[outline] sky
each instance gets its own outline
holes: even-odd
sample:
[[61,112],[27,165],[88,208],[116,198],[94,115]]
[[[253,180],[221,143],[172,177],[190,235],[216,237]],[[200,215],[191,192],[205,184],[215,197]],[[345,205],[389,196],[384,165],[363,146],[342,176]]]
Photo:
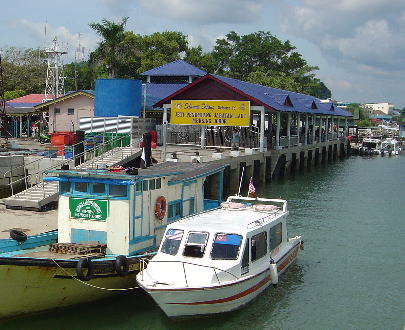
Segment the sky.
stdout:
[[67,1],[53,0],[28,1],[24,0],[0,0],[2,24],[0,24],[0,49],[9,46],[28,48],[48,47],[55,35],[68,52],[65,63],[72,61],[79,42],[86,56],[98,46],[99,38],[89,26],[90,22],[100,22],[104,18],[118,22],[123,17],[129,17],[126,29],[139,34],[148,34],[165,31],[180,31],[187,35],[191,46],[201,45],[205,51],[211,51],[217,38],[224,37],[230,30],[242,35],[258,31],[268,31],[282,40],[289,40],[310,64],[318,66],[317,76],[331,89],[333,98],[339,101],[364,103],[381,102],[389,102],[402,109],[405,105],[405,0],[218,0],[71,0]]

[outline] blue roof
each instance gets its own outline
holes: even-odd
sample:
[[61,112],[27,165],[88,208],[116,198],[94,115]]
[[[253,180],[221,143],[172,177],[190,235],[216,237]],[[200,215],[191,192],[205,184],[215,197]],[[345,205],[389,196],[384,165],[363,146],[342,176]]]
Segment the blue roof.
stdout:
[[38,104],[39,103],[19,103],[15,102],[11,103],[6,102],[6,106],[8,106],[14,108],[31,108]]
[[[152,109],[154,104],[161,100],[162,99],[174,93],[189,84],[180,83],[176,84],[165,84],[151,83],[147,83],[147,84],[143,86],[146,86],[146,109]],[[142,99],[142,107],[143,105],[143,97]],[[144,94],[144,90],[142,94],[143,96]]]
[[[351,113],[338,108],[332,103],[321,103],[319,99],[309,95],[293,92],[247,82],[217,75],[212,75],[217,79],[229,85],[258,100],[269,107],[275,110],[285,112],[298,112],[303,113],[333,115],[349,117],[353,115]],[[288,96],[292,105],[286,105],[286,100]],[[313,104],[316,104],[317,109],[312,108]]]
[[141,75],[148,76],[202,76],[206,74],[206,72],[182,60],[177,60],[163,65],[141,73]]

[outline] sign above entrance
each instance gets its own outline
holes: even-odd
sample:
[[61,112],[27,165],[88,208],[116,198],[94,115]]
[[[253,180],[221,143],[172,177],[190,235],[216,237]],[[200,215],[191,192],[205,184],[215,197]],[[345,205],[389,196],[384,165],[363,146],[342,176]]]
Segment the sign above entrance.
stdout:
[[171,100],[171,124],[188,125],[228,126],[240,126],[249,127],[250,101],[228,101],[206,100]]
[[94,200],[88,199],[70,198],[69,201],[70,216],[73,218],[104,221],[108,215],[108,200]]

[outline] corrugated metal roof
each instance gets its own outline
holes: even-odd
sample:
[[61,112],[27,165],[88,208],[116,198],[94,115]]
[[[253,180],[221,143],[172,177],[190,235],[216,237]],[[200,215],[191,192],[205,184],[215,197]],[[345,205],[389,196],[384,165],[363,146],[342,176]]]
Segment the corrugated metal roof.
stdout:
[[148,76],[202,76],[206,74],[206,72],[182,60],[177,60],[163,65],[141,73],[141,75]]
[[45,97],[45,94],[31,94],[10,100],[7,101],[7,103],[11,104],[14,106],[15,103],[22,104],[20,103],[33,104],[38,104],[42,102]]
[[[143,86],[146,86],[146,109],[152,109],[154,104],[179,90],[180,89],[186,86],[188,84],[165,84],[151,83],[147,83],[147,84]],[[142,107],[144,101],[142,97]]]

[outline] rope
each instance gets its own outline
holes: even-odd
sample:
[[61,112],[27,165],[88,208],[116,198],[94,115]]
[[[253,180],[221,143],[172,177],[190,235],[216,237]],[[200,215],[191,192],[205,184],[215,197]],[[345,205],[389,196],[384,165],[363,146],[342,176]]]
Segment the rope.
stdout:
[[127,291],[137,289],[141,288],[139,286],[127,288],[107,288],[96,286],[81,280],[75,276],[68,274],[65,269],[58,264],[54,259],[51,259],[66,275],[71,277],[81,283],[90,287],[102,290],[111,291]]

